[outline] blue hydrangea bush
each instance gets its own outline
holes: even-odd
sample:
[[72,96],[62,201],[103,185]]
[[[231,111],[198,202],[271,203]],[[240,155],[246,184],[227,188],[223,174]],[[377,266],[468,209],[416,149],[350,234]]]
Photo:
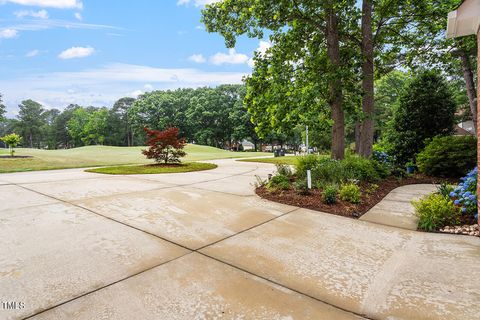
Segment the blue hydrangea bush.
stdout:
[[454,204],[460,207],[462,214],[467,215],[471,215],[478,219],[477,206],[477,196],[476,192],[478,169],[476,168],[471,171],[464,177],[460,179],[461,183],[449,194],[451,199],[454,200]]
[[390,165],[392,164],[394,159],[388,154],[386,152],[382,151],[373,151],[372,158],[372,159],[377,161],[381,163],[386,165]]

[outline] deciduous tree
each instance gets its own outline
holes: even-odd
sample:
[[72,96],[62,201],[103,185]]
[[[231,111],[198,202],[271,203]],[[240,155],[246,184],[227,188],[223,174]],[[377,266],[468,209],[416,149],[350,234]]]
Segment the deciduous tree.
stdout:
[[179,129],[174,127],[168,128],[162,131],[155,130],[151,130],[145,127],[144,130],[147,135],[147,139],[146,143],[149,147],[141,152],[149,159],[153,159],[157,162],[170,163],[181,163],[180,158],[185,156],[186,154],[183,148],[185,147],[186,143],[184,138],[179,138]]
[[15,152],[14,148],[20,143],[22,139],[18,134],[12,133],[11,133],[0,138],[0,140],[4,142],[9,148],[11,158],[12,157],[13,157]]
[[[296,107],[316,94],[316,99],[307,101],[314,106],[328,105],[333,119],[332,132],[332,156],[339,159],[343,158],[345,138],[344,117],[344,108],[345,102],[344,91],[352,79],[351,68],[353,49],[344,45],[346,41],[341,41],[342,36],[348,33],[349,28],[355,27],[355,1],[344,1],[340,3],[332,0],[320,2],[311,0],[293,1],[282,0],[246,1],[225,0],[208,5],[203,12],[203,20],[209,32],[219,32],[225,39],[227,47],[234,47],[238,36],[245,34],[251,37],[263,38],[265,30],[269,30],[273,47],[264,54],[257,53],[255,57],[255,68],[253,74],[246,82],[248,87],[246,102],[259,126],[258,134],[265,134],[270,129],[283,127],[270,123],[277,121],[293,128],[298,122],[289,121],[299,117]],[[282,113],[286,117],[278,117]]]

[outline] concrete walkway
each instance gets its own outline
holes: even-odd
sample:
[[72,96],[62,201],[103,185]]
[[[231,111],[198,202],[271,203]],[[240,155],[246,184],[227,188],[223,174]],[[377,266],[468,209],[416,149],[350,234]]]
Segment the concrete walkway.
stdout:
[[[274,169],[272,165],[221,160],[217,169],[205,172],[177,174],[130,176],[107,176],[84,172],[80,169],[0,175],[0,302],[0,319],[351,319],[480,319],[480,287],[475,279],[480,278],[480,238],[424,233],[331,215],[264,201],[253,194],[255,175],[265,176]],[[22,303],[16,310],[5,310],[6,302]]]
[[384,199],[372,208],[359,219],[390,226],[412,230],[417,230],[418,219],[415,215],[415,210],[411,202],[413,200],[417,200],[437,190],[436,186],[432,184],[418,184],[399,187],[390,192]]

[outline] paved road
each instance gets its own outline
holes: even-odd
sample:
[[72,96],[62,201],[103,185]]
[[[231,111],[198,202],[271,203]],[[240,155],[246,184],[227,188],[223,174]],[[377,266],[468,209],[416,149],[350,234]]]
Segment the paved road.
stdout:
[[480,319],[480,238],[424,233],[341,217],[264,201],[253,194],[255,175],[265,176],[273,170],[272,165],[220,160],[218,169],[196,173],[130,176],[107,176],[84,172],[80,169],[0,175],[0,302],[22,302],[22,309],[3,310],[6,304],[0,304],[0,319],[308,319]]

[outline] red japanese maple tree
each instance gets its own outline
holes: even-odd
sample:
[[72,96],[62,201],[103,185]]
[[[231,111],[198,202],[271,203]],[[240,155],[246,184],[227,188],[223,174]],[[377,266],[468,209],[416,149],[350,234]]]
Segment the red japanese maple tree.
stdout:
[[147,144],[149,148],[141,152],[149,159],[153,159],[158,163],[162,162],[166,164],[169,163],[181,163],[180,158],[185,156],[187,154],[183,149],[186,144],[185,138],[178,138],[179,128],[173,127],[168,128],[162,131],[150,129],[146,127],[144,129],[147,135],[146,145]]

